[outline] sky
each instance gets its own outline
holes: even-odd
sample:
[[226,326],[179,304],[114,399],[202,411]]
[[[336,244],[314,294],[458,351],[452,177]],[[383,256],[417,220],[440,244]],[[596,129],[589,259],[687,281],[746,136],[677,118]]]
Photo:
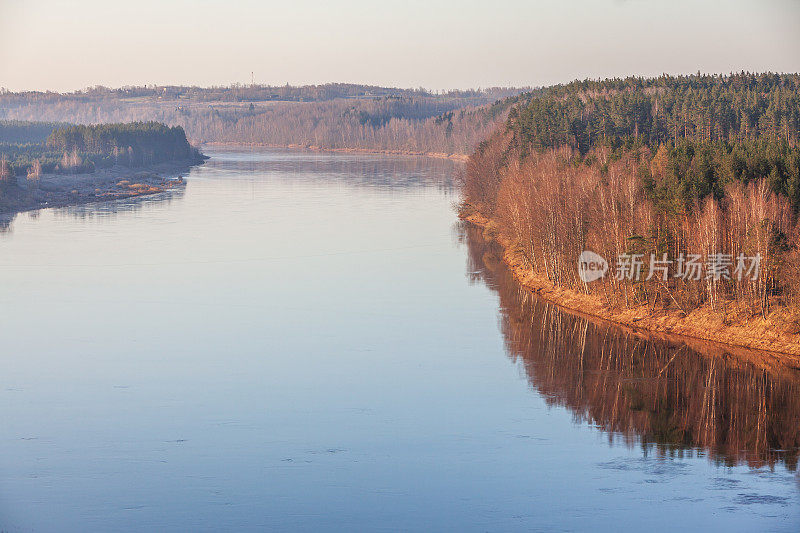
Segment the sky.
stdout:
[[274,85],[348,82],[400,87],[424,87],[431,90],[499,86],[537,86],[588,78],[672,73],[751,71],[800,72],[800,0],[482,0],[325,1],[187,0],[0,0],[0,86],[10,90],[74,90],[96,85],[113,86],[157,84],[224,85],[254,82]]

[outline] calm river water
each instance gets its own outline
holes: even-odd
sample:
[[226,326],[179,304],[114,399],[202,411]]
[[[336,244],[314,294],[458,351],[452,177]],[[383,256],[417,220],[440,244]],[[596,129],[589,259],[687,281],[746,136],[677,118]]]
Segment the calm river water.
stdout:
[[800,379],[797,372],[704,347],[646,340],[628,332],[564,314],[520,292],[479,232],[460,226],[453,212],[455,163],[430,159],[241,149],[207,151],[213,158],[190,173],[186,190],[166,197],[18,215],[0,238],[0,329],[3,356],[0,382],[0,531],[247,530],[658,530],[797,531],[800,526],[800,482],[796,473],[800,428]]

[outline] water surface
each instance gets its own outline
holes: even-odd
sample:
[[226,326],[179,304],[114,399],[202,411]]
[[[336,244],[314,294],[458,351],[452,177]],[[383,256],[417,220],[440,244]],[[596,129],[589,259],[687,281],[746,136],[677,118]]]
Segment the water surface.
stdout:
[[241,149],[210,152],[212,160],[190,172],[186,191],[161,197],[19,215],[0,239],[0,322],[3,368],[0,384],[0,531],[231,530],[374,530],[655,529],[797,530],[800,519],[800,487],[796,473],[799,419],[799,379],[794,371],[760,366],[726,353],[651,341],[603,325],[573,318],[520,293],[480,235],[459,226],[453,213],[455,163],[434,159]]

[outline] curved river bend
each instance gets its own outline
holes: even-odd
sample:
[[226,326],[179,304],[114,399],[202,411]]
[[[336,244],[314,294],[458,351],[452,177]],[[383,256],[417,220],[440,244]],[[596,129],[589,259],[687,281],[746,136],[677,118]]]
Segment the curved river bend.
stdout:
[[248,530],[586,530],[711,528],[732,531],[797,531],[800,520],[800,486],[796,472],[800,431],[800,378],[797,372],[711,348],[651,339],[564,313],[520,291],[478,232],[455,222],[454,162],[434,159],[240,149],[211,151],[212,160],[190,172],[187,189],[169,196],[19,215],[0,237],[0,324],[3,364],[0,392],[0,531]]

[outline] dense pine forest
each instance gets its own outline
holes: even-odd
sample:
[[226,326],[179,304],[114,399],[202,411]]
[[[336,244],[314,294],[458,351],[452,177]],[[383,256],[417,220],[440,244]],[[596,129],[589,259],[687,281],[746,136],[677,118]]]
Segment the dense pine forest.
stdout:
[[[768,317],[771,312],[794,315],[800,304],[800,254],[797,247],[800,204],[800,75],[738,73],[730,75],[700,75],[582,81],[548,88],[522,99],[510,110],[508,118],[471,156],[464,179],[464,216],[478,214],[490,219],[489,230],[505,236],[530,269],[557,286],[593,295],[611,308],[643,308],[648,314],[670,311],[685,315],[702,306],[721,312],[726,323],[758,315]],[[603,280],[587,283],[579,276],[578,259],[583,250],[595,251],[613,264]],[[687,262],[699,263],[698,267],[687,276]]]
[[41,120],[86,124],[151,120],[183,127],[192,143],[248,143],[281,146],[301,146],[328,149],[354,149],[467,155],[503,121],[510,106],[521,90],[508,88],[432,93],[421,89],[411,90],[347,84],[329,84],[303,87],[240,86],[209,88],[185,87],[133,87],[118,89],[97,88],[66,94],[44,92],[0,93],[0,119]]

